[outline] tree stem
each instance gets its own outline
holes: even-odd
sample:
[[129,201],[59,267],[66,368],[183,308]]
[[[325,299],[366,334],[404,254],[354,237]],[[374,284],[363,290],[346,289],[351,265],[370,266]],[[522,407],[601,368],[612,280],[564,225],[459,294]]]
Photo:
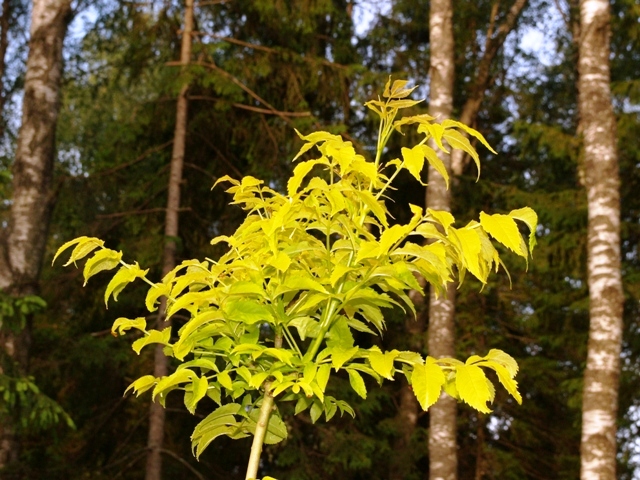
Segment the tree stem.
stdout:
[[[264,392],[263,399],[253,441],[245,479],[249,480],[257,478],[261,455],[270,417],[274,404],[274,398],[271,392],[271,382],[264,383]],[[282,331],[277,330],[275,335],[274,348],[282,348],[283,336]]]
[[258,472],[264,439],[266,434],[269,421],[274,402],[274,399],[270,391],[270,382],[265,385],[265,391],[262,404],[260,408],[260,413],[255,432],[250,455],[246,476],[246,480],[257,479]]

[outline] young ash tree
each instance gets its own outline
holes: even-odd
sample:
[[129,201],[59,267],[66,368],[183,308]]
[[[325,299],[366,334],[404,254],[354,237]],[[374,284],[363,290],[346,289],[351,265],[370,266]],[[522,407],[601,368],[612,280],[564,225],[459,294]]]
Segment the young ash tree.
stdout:
[[[182,391],[186,408],[193,414],[201,401],[213,401],[218,407],[197,425],[190,440],[196,457],[221,434],[236,439],[254,435],[245,479],[257,479],[263,445],[281,442],[288,434],[277,405],[294,401],[296,415],[306,411],[314,423],[322,416],[328,421],[337,413],[355,415],[347,401],[329,395],[331,375],[346,375],[354,391],[364,399],[367,395],[366,375],[379,383],[404,374],[422,408],[426,410],[438,400],[442,391],[484,413],[491,412],[487,404],[495,398],[495,388],[486,375],[487,368],[495,372],[499,381],[519,404],[522,400],[514,379],[519,368],[511,355],[496,349],[483,356],[473,355],[464,362],[451,358],[435,358],[411,351],[383,351],[376,346],[365,348],[355,343],[354,332],[382,335],[385,328],[384,308],[398,307],[411,311],[415,310],[407,292],[422,289],[415,276],[421,276],[442,295],[456,276],[460,282],[468,272],[485,284],[491,270],[503,264],[492,240],[527,260],[535,244],[536,214],[528,206],[505,214],[480,214],[479,220],[458,228],[451,213],[409,205],[413,216],[408,224],[391,224],[385,200],[397,175],[405,169],[420,183],[425,160],[448,180],[448,175],[435,150],[463,149],[479,164],[478,154],[461,131],[471,135],[490,148],[480,133],[450,119],[437,124],[429,114],[397,118],[399,111],[420,103],[408,98],[413,90],[400,80],[386,83],[383,100],[373,100],[365,104],[381,118],[375,160],[371,163],[340,137],[323,131],[299,136],[305,142],[295,159],[310,157],[296,165],[284,194],[252,176],[237,180],[225,176],[216,182],[229,182],[233,201],[248,212],[245,219],[232,236],[214,237],[212,244],[227,243],[228,249],[219,259],[186,260],[154,284],[139,265],[122,261],[123,253],[106,248],[98,238],[80,237],[61,246],[56,255],[74,246],[66,266],[90,255],[84,266],[85,281],[101,271],[120,267],[106,288],[105,303],[138,277],[150,285],[145,306],[152,313],[161,297],[166,297],[168,319],[179,312],[189,318],[177,331],[148,329],[145,318],[118,318],[111,328],[115,335],[134,328],[144,334],[131,345],[137,354],[147,345],[160,344],[178,366],[172,374],[160,377],[145,375],[128,386],[139,395],[148,390],[163,406],[170,391]],[[391,134],[413,127],[424,137],[414,148],[402,148],[402,157],[385,162],[381,158]],[[520,224],[530,230],[528,243],[520,231]],[[435,149],[426,144],[432,138]]]

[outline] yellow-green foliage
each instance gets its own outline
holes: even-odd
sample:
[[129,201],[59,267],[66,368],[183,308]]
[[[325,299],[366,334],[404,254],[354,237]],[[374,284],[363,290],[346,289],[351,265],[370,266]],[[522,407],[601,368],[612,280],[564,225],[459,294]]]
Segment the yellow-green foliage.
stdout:
[[[147,374],[130,385],[137,395],[148,390],[163,403],[170,390],[183,390],[185,406],[192,412],[206,395],[220,406],[197,426],[191,439],[197,456],[219,435],[240,438],[254,433],[262,394],[266,388],[280,401],[294,401],[296,414],[308,409],[314,423],[323,413],[328,421],[339,410],[354,415],[349,404],[324,394],[332,373],[345,370],[356,393],[365,399],[367,391],[362,375],[373,377],[376,381],[391,380],[398,371],[407,377],[421,406],[426,410],[438,399],[442,390],[480,411],[489,412],[488,403],[494,400],[495,390],[484,371],[494,369],[501,384],[520,403],[516,380],[517,364],[507,353],[493,349],[484,357],[475,355],[466,360],[425,358],[417,352],[360,348],[354,341],[352,330],[376,335],[385,329],[383,308],[397,306],[414,311],[407,292],[412,289],[422,291],[415,275],[423,276],[439,293],[457,276],[461,280],[467,271],[485,284],[490,271],[502,263],[492,239],[527,260],[535,243],[536,213],[526,207],[504,214],[480,214],[479,220],[457,228],[452,214],[409,205],[413,216],[408,225],[391,224],[384,197],[398,173],[405,168],[420,183],[426,160],[448,179],[446,169],[426,140],[432,138],[439,149],[458,148],[467,151],[479,166],[478,155],[460,129],[473,136],[490,148],[478,132],[450,119],[439,124],[426,114],[396,119],[399,110],[415,105],[405,81],[388,82],[383,99],[366,104],[381,118],[376,160],[370,163],[340,136],[320,131],[299,137],[305,142],[295,159],[317,152],[312,158],[296,164],[284,195],[251,176],[238,180],[226,176],[215,183],[227,183],[234,202],[247,211],[246,218],[233,235],[216,237],[211,243],[227,243],[228,251],[216,261],[185,260],[157,284],[149,281],[140,266],[121,261],[122,254],[105,248],[100,240],[82,237],[63,245],[56,255],[75,244],[68,265],[97,250],[84,267],[85,280],[100,271],[122,266],[108,286],[104,301],[116,296],[128,283],[140,277],[151,285],[145,306],[153,312],[160,296],[167,296],[167,317],[184,310],[190,319],[176,332],[147,330],[144,318],[117,319],[112,328],[115,335],[135,328],[145,334],[132,345],[137,354],[145,345],[161,343],[166,354],[179,360],[175,373],[161,379]],[[402,149],[402,158],[382,162],[382,152],[392,132],[413,126],[425,136],[417,146]],[[286,437],[287,430],[276,411],[269,421],[266,443],[275,443]],[[523,222],[531,232],[527,243],[521,234],[517,222]]]

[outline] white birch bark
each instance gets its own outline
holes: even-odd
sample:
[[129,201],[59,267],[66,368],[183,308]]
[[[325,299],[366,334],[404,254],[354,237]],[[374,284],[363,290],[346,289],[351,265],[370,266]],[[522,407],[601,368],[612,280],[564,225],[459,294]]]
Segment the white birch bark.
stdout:
[[587,361],[584,379],[581,448],[581,480],[614,480],[616,476],[616,426],[622,333],[623,298],[620,263],[620,219],[619,176],[616,139],[616,122],[611,101],[609,59],[610,53],[610,16],[608,0],[580,0],[580,28],[578,73],[580,123],[584,144],[585,183],[588,203],[588,281],[590,300],[590,326]]
[[[12,168],[13,178],[12,182],[13,194],[8,226],[0,235],[0,289],[15,296],[38,293],[38,282],[54,200],[52,185],[55,154],[55,134],[59,110],[62,69],[62,50],[68,24],[71,18],[70,0],[34,0],[32,7],[29,46],[26,68],[21,127],[18,136],[15,158]],[[26,370],[29,356],[30,328],[28,324],[21,333],[3,332],[0,339],[4,352],[14,360],[19,368]],[[0,468],[17,459],[18,445],[11,424],[0,425]]]
[[[452,20],[453,12],[451,0],[432,0],[430,10],[430,83],[429,114],[441,121],[451,117],[453,102],[454,68],[454,44]],[[429,409],[430,422],[428,446],[429,448],[430,480],[455,480],[457,476],[456,408],[456,401],[444,393],[440,400]],[[451,284],[447,295],[437,298],[433,292],[430,296],[429,309],[428,344],[428,354],[434,357],[454,357],[454,335],[455,287]],[[442,177],[430,166],[428,174],[428,182],[426,204],[428,208],[450,211],[450,194]],[[450,155],[439,152],[440,157],[450,172],[451,166]]]
[[[163,276],[172,270],[176,265],[177,238],[179,234],[179,216],[182,176],[185,151],[188,110],[188,84],[184,84],[181,88],[177,101],[176,112],[176,120],[169,181],[168,186],[168,194],[164,233],[165,237],[163,256]],[[162,454],[166,411],[158,402],[151,402],[149,417],[148,450],[145,480],[162,480]],[[191,55],[193,20],[193,0],[185,0],[184,25],[181,43],[181,62],[183,70],[190,63]],[[157,345],[154,354],[154,376],[160,377],[168,375],[168,358],[164,355],[162,345]],[[170,320],[165,320],[166,299],[163,298],[159,307],[158,329],[170,328]]]

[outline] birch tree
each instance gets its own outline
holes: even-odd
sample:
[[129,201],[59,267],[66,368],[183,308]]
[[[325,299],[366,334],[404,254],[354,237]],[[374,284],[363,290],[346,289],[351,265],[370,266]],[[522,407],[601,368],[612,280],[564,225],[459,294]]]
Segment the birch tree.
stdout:
[[590,326],[587,359],[583,391],[581,448],[581,479],[616,479],[616,428],[622,332],[623,299],[620,262],[620,211],[618,158],[616,140],[616,122],[611,101],[609,60],[610,54],[610,9],[608,0],[580,0],[580,23],[578,73],[580,124],[584,145],[584,169],[588,208],[587,271],[590,300]]
[[[441,121],[451,117],[453,105],[454,65],[453,9],[451,0],[432,0],[429,19],[430,33],[430,79],[429,114]],[[443,394],[438,402],[430,408],[429,449],[430,470],[429,475],[430,480],[455,480],[457,475],[456,412],[456,401],[448,395]],[[449,284],[446,295],[437,297],[433,289],[430,294],[429,305],[428,348],[429,355],[438,358],[455,356],[454,342],[455,284]],[[443,178],[431,165],[428,172],[429,183],[426,195],[426,206],[432,209],[450,211],[450,193]],[[438,154],[449,172],[451,171],[451,159],[449,154],[439,150]]]
[[[188,108],[188,83],[183,83],[177,100],[176,113],[176,119],[168,187],[168,195],[165,222],[165,235],[163,257],[163,276],[170,272],[176,265],[177,240],[179,233],[179,214],[183,166],[184,162]],[[146,480],[162,480],[162,453],[164,438],[165,410],[158,401],[152,401],[149,414],[148,452],[146,468]],[[193,0],[185,0],[184,27],[182,34],[180,63],[183,71],[190,62],[192,41],[193,19]],[[163,377],[168,375],[168,359],[164,354],[162,345],[158,344],[155,349],[154,356],[154,376]],[[159,309],[158,324],[159,329],[170,328],[170,321],[165,318],[166,298],[163,299]]]
[[[55,197],[52,185],[55,154],[55,133],[59,109],[63,43],[72,13],[70,0],[34,0],[32,7],[29,46],[26,69],[23,103],[22,118],[12,170],[13,175],[12,184],[13,196],[8,226],[0,232],[0,290],[17,297],[38,293],[39,276]],[[3,331],[1,341],[5,354],[13,360],[22,371],[26,370],[29,356],[30,330],[28,325],[20,334]],[[17,457],[17,444],[12,425],[3,425],[0,440],[0,468]]]

